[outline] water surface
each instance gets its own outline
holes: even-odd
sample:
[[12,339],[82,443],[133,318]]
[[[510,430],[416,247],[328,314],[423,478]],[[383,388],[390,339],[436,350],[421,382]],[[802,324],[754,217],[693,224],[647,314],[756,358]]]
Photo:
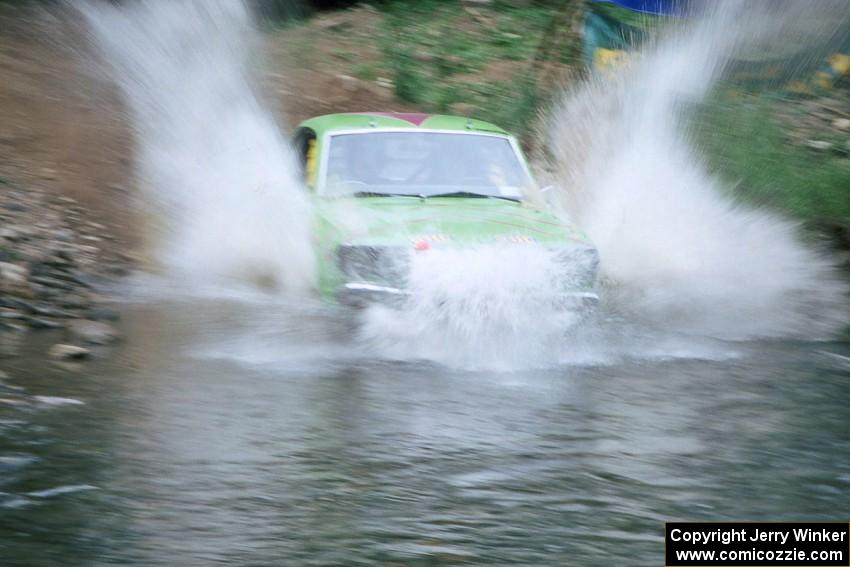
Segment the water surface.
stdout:
[[50,339],[25,343],[23,357],[0,361],[23,391],[4,390],[0,407],[0,551],[4,566],[93,565],[536,565],[661,564],[665,520],[845,520],[850,502],[850,374],[822,350],[849,354],[841,345],[794,343],[729,343],[715,360],[630,357],[594,365],[559,364],[549,369],[504,372],[455,370],[433,363],[377,360],[345,345],[301,314],[296,322],[264,307],[265,317],[245,318],[238,309],[135,306],[124,317],[128,340],[109,354],[72,371],[47,362],[43,353]]

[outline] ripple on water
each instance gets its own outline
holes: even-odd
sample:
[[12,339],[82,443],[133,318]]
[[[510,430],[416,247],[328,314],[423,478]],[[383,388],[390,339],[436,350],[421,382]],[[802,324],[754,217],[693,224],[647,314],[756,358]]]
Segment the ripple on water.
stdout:
[[30,500],[24,497],[14,494],[0,492],[0,509],[19,509],[31,504]]
[[[13,478],[15,473],[41,460],[36,456],[24,454],[9,454],[7,455],[0,455],[0,483],[6,484]],[[18,494],[4,492],[0,492],[0,509],[18,509],[24,507],[30,503],[29,499]]]
[[0,394],[11,394],[15,395],[20,393],[24,391],[24,388],[19,386],[9,384],[4,382],[0,379]]
[[52,406],[75,405],[84,405],[85,402],[76,399],[51,396],[34,396],[33,399],[37,402],[44,405]]
[[44,499],[59,496],[66,494],[92,490],[98,490],[98,487],[86,484],[80,484],[78,485],[68,485],[35,491],[29,492],[25,494],[30,497]]
[[0,473],[6,473],[18,470],[36,462],[40,459],[33,455],[25,455],[17,454],[15,455],[0,455]]
[[0,492],[0,509],[20,509],[31,505],[40,500],[50,499],[68,494],[99,489],[98,487],[85,484],[67,485],[40,490],[27,492],[23,494]]

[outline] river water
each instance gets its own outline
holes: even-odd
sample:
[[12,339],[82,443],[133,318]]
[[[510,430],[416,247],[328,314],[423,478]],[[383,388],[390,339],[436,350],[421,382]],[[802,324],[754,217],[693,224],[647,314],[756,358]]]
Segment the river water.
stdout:
[[542,370],[465,371],[430,362],[376,360],[339,336],[346,325],[332,313],[230,301],[128,305],[123,324],[128,340],[77,369],[48,363],[43,353],[55,336],[25,343],[20,357],[0,360],[8,374],[0,401],[0,554],[3,566],[100,565],[188,566],[203,565],[661,565],[664,523],[670,520],[845,520],[850,502],[850,373],[844,361],[824,353],[850,354],[848,347],[835,343],[763,342],[713,344],[711,356],[622,357],[588,364],[558,364]]

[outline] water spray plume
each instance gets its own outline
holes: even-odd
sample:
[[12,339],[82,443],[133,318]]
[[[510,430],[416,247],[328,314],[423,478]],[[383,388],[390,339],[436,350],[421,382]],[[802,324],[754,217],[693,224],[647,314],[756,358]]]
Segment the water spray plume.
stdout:
[[580,321],[578,312],[557,308],[557,291],[563,268],[552,253],[541,248],[525,246],[484,246],[470,249],[433,249],[419,251],[413,255],[407,287],[411,294],[410,300],[401,309],[373,308],[363,314],[360,336],[383,357],[403,359],[426,359],[465,368],[509,369],[553,364],[552,355],[561,351],[565,331]]
[[158,262],[167,275],[190,286],[248,284],[292,292],[305,292],[312,286],[313,258],[309,242],[310,206],[296,174],[296,166],[288,144],[254,88],[254,69],[259,37],[246,6],[240,1],[208,0],[170,0],[166,2],[134,2],[119,6],[90,2],[77,3],[88,24],[107,68],[125,97],[136,136],[135,174],[142,190],[141,205],[153,222],[148,223]]
[[685,109],[703,101],[724,71],[724,64],[737,54],[760,49],[778,41],[828,41],[849,17],[847,2],[711,2],[696,20],[664,35],[612,75],[597,75],[566,94],[552,112],[549,127],[550,166],[561,185],[565,204],[599,248],[609,308],[634,318],[677,331],[728,338],[828,336],[847,321],[846,291],[830,259],[803,242],[795,224],[773,213],[736,203],[718,178],[711,175],[688,135]]

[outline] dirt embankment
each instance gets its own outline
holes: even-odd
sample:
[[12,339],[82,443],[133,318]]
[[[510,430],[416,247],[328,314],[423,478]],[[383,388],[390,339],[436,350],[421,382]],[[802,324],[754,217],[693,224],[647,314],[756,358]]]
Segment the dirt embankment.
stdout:
[[49,14],[4,6],[0,13],[0,331],[65,328],[81,342],[88,340],[72,330],[87,328],[104,332],[96,341],[113,340],[115,331],[103,320],[115,318],[115,313],[104,307],[100,285],[126,273],[134,258],[128,251],[134,240],[128,205],[130,134],[118,111],[120,107],[114,92],[102,81],[87,81],[62,23]]
[[127,194],[130,188],[131,135],[120,113],[120,103],[113,89],[102,80],[92,80],[96,75],[79,58],[79,44],[72,43],[71,30],[58,19],[45,12],[5,7],[0,13],[0,151],[0,177],[26,191],[42,192],[49,201],[53,195],[77,199],[87,219],[101,223],[123,246],[130,242],[127,218]]

